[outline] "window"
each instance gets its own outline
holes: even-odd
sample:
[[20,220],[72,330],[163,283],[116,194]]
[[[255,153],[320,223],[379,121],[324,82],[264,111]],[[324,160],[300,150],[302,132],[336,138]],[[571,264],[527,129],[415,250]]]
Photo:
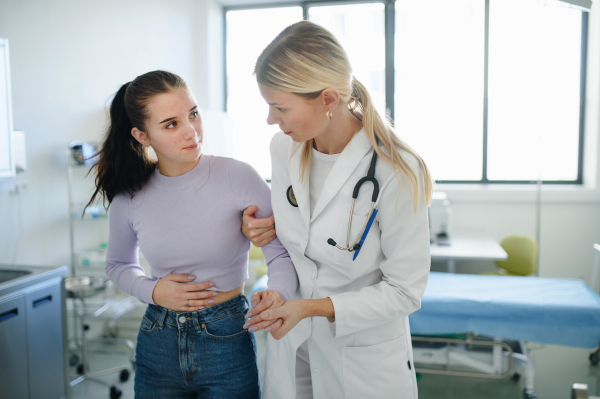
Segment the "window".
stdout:
[[347,53],[352,67],[354,76],[368,89],[375,106],[382,115],[386,115],[385,88],[385,52],[384,3],[371,3],[369,4],[339,5],[329,6],[310,7],[308,15],[309,20],[324,27],[333,33],[340,42]]
[[540,174],[547,181],[575,181],[578,177],[580,102],[581,35],[581,11],[557,7],[545,7],[523,1],[503,0],[490,3],[489,102],[488,133],[488,179],[493,180],[537,180]]
[[379,112],[393,116],[398,134],[420,153],[429,165],[436,180],[443,182],[492,183],[528,183],[541,177],[548,183],[581,183],[584,92],[587,22],[587,12],[519,0],[432,0],[426,3],[403,0],[384,0],[364,2],[297,2],[298,6],[263,9],[227,9],[227,110],[234,119],[234,156],[255,166],[264,177],[270,178],[269,142],[278,127],[266,125],[267,107],[260,96],[252,73],[256,59],[264,47],[284,28],[302,18],[303,10],[308,19],[327,28],[338,38],[348,54],[356,77],[367,87]]
[[395,62],[396,69],[395,122],[397,134],[412,146],[426,161],[435,180],[478,180],[482,179],[483,145],[484,73],[484,40],[485,2],[480,0],[435,0],[424,2],[402,0],[396,2]]
[[266,122],[268,111],[268,106],[261,96],[253,73],[256,61],[262,51],[284,28],[293,23],[302,20],[302,7],[296,7],[229,11],[226,15],[226,25],[227,111],[233,119],[233,153],[235,158],[248,163],[255,167],[260,174],[266,178],[271,178],[271,168],[269,147],[272,136],[279,131],[278,126],[269,126]]

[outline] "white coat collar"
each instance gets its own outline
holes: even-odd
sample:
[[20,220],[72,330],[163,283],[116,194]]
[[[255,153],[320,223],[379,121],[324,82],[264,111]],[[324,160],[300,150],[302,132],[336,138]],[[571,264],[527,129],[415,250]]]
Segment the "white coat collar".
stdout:
[[[308,178],[303,182],[300,181],[300,173],[301,145],[297,145],[290,146],[290,159],[288,171],[300,212],[307,227],[318,216],[337,193],[352,174],[360,162],[372,147],[372,145],[363,128],[357,133],[343,150],[326,179],[311,218],[310,211],[309,182]],[[299,148],[294,152],[297,147]]]

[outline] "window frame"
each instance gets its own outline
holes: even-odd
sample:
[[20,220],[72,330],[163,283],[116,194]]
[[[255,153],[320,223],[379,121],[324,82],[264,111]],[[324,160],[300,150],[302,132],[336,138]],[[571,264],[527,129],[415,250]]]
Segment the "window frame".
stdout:
[[[385,84],[386,114],[394,122],[395,110],[395,67],[394,63],[395,55],[395,0],[313,0],[311,1],[297,1],[273,3],[256,3],[234,6],[223,7],[223,64],[227,69],[227,12],[233,11],[272,8],[301,7],[303,12],[303,19],[307,20],[309,8],[314,6],[345,5],[379,3],[384,4],[385,64]],[[530,185],[539,184],[538,180],[491,180],[487,178],[488,156],[488,100],[489,56],[489,20],[490,0],[481,0],[485,2],[484,41],[484,57],[483,124],[482,131],[483,137],[482,178],[478,180],[448,180],[438,181],[438,183],[448,184],[491,185]],[[580,86],[579,135],[577,174],[576,180],[542,180],[541,184],[556,185],[583,185],[583,175],[586,97],[589,13],[582,10],[581,31]],[[224,72],[224,104],[223,109],[227,112],[228,91],[227,78],[228,73]]]

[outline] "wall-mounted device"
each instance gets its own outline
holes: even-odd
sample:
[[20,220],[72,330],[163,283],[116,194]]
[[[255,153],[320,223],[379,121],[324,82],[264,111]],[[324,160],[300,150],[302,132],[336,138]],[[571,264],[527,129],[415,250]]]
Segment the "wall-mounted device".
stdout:
[[15,176],[15,163],[13,149],[11,145],[11,138],[13,129],[12,112],[12,106],[11,83],[10,77],[9,54],[8,40],[0,37],[0,178],[5,177],[11,177]]

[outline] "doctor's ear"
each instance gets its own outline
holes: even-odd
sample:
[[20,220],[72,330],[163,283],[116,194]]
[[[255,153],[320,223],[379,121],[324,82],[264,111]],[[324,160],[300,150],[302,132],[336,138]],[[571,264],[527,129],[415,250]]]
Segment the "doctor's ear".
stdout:
[[134,127],[131,132],[132,136],[145,147],[149,147],[150,145],[149,138],[148,140],[148,135],[137,128]]
[[329,110],[332,110],[336,108],[338,104],[340,99],[340,95],[338,90],[334,88],[327,88],[322,91],[321,96],[322,105]]

